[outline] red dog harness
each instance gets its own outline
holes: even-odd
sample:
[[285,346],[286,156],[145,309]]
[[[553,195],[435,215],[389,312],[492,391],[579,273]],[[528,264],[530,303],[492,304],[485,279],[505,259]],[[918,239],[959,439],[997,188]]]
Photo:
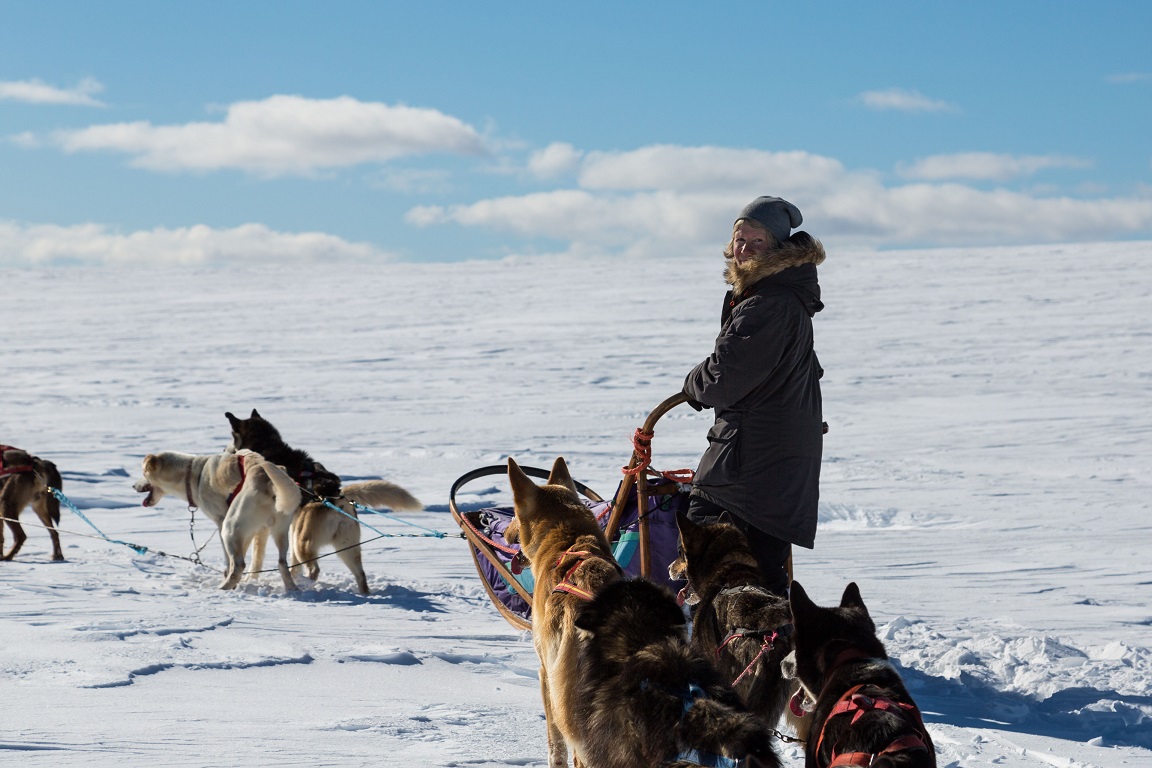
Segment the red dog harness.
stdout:
[[572,580],[573,575],[587,560],[602,560],[613,565],[617,572],[623,575],[623,571],[615,560],[609,557],[604,557],[585,550],[567,550],[557,558],[556,567],[560,566],[565,559],[570,556],[576,556],[577,560],[566,573],[563,579],[554,587],[553,592],[560,592],[574,595],[586,601],[591,601],[595,595],[576,585]]
[[864,713],[877,710],[891,712],[902,717],[916,728],[917,733],[901,736],[877,752],[853,752],[837,753],[834,745],[828,768],[840,768],[844,766],[870,766],[879,755],[917,749],[929,750],[926,743],[926,730],[920,712],[914,704],[896,701],[884,696],[871,697],[859,692],[868,685],[864,684],[851,688],[843,694],[825,720],[817,743],[816,756],[820,753],[827,725],[834,717],[852,714],[851,724],[855,724]]
[[4,453],[9,450],[22,450],[12,446],[4,445],[0,445],[0,477],[17,474],[34,472],[32,464],[24,465],[7,466],[4,461]]
[[230,506],[232,502],[242,489],[244,485],[246,477],[244,457],[241,453],[237,455],[239,469],[241,476],[240,482],[232,491],[228,496],[226,500],[226,506]]
[[571,580],[574,573],[589,559],[594,557],[590,551],[579,551],[567,550],[559,556],[555,567],[559,567],[566,557],[576,556],[577,560],[567,572],[562,580],[554,587],[553,592],[560,592],[574,595],[586,601],[590,601],[594,598],[591,593],[579,587]]

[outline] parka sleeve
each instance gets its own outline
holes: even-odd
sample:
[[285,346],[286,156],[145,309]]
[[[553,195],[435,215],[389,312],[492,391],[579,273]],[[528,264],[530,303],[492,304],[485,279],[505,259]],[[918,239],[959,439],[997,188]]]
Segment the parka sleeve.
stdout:
[[723,408],[734,406],[772,375],[796,333],[794,322],[785,303],[762,296],[756,296],[740,304],[734,311],[728,323],[717,338],[713,353],[689,372],[682,388],[689,397],[708,407]]

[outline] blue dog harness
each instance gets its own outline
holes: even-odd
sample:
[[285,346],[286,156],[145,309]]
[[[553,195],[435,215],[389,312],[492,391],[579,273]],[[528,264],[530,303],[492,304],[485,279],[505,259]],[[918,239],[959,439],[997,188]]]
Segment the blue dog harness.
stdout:
[[[707,768],[742,768],[744,761],[692,748],[670,755],[665,761],[666,763],[687,762]],[[683,704],[683,711],[682,716],[687,714],[699,700],[708,698],[707,692],[700,686],[693,682],[689,682],[686,687],[680,690],[670,690],[651,684],[647,679],[641,682],[641,689],[657,688],[671,695],[679,697]]]

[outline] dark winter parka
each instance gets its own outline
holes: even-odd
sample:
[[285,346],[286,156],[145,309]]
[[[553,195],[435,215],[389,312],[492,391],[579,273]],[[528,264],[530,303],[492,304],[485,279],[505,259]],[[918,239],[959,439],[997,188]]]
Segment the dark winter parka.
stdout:
[[715,422],[708,435],[709,444],[695,476],[693,495],[702,496],[770,535],[806,548],[813,547],[817,521],[818,488],[822,447],[822,403],[819,379],[823,372],[813,348],[812,316],[822,308],[816,267],[825,260],[822,244],[802,231],[740,273],[730,262],[726,277],[733,288],[726,296],[714,352],[687,375],[683,391],[696,402],[715,409]]

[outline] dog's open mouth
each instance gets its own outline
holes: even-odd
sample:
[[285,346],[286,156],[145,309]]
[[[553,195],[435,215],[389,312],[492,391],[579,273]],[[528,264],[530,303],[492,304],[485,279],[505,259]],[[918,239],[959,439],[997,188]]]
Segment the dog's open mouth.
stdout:
[[137,492],[149,494],[145,498],[141,504],[145,507],[151,507],[155,505],[157,501],[154,487],[146,481],[141,481],[135,484],[134,488]]
[[691,605],[697,605],[700,601],[700,596],[694,592],[690,584],[682,588],[676,595],[677,604],[681,606],[686,604]]
[[814,710],[815,706],[815,701],[802,685],[792,696],[789,701],[789,708],[793,715],[799,718],[803,718]]

